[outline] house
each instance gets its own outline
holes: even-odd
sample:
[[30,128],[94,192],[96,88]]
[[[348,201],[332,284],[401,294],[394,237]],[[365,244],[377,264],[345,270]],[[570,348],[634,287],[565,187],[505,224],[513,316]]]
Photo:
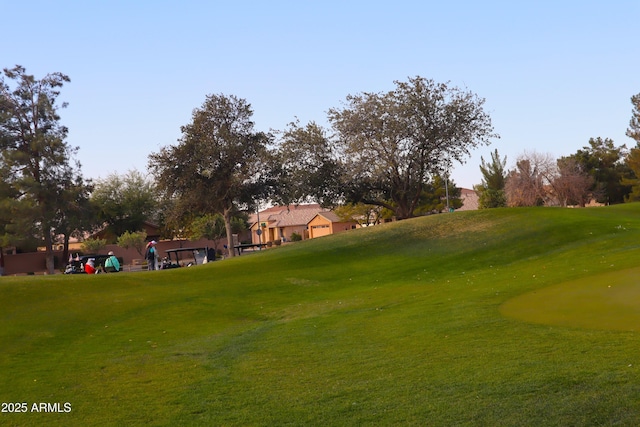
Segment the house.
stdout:
[[458,211],[479,210],[479,198],[477,193],[473,190],[464,188],[460,188],[460,200],[462,201],[463,205],[456,210]]
[[308,224],[309,238],[315,238],[333,234],[357,228],[359,226],[357,222],[353,221],[345,221],[332,211],[318,212]]
[[302,239],[314,238],[348,230],[358,227],[356,221],[343,221],[333,212],[323,208],[317,204],[275,206],[255,214],[250,217],[251,244],[284,241],[290,241],[293,233],[300,235]]
[[290,241],[293,233],[300,235],[304,239],[309,238],[307,226],[310,220],[320,212],[327,211],[316,204],[277,206],[261,211],[257,214],[251,215],[250,220],[251,243],[265,243],[279,241]]

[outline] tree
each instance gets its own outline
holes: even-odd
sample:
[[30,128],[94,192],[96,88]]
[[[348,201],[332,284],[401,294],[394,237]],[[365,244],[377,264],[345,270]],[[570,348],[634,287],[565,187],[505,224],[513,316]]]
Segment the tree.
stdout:
[[549,199],[549,195],[546,187],[555,175],[555,163],[553,159],[549,154],[525,153],[520,156],[516,164],[516,168],[508,173],[505,183],[505,193],[508,206],[543,206]]
[[92,230],[95,226],[95,213],[93,207],[90,202],[90,195],[93,188],[91,182],[85,182],[81,175],[74,176],[70,175],[61,181],[60,192],[58,196],[62,204],[57,213],[54,226],[55,234],[57,239],[62,239],[63,247],[62,259],[66,260],[68,258],[70,237],[74,236],[78,238],[83,237],[85,231]]
[[479,195],[479,208],[481,209],[502,207],[506,206],[505,186],[506,176],[506,171],[505,169],[507,158],[501,160],[497,148],[491,155],[491,163],[486,163],[482,156],[480,168],[483,178],[481,184],[474,187],[474,189]]
[[177,210],[182,212],[221,213],[224,218],[230,257],[234,255],[232,237],[232,217],[241,207],[252,208],[258,200],[268,198],[271,173],[268,167],[270,156],[267,146],[271,139],[271,135],[254,131],[251,106],[244,100],[234,96],[208,95],[203,105],[192,112],[192,121],[181,128],[182,136],[177,145],[163,147],[160,152],[149,156],[149,166],[157,178],[159,189],[167,200],[172,200]]
[[626,145],[615,147],[613,140],[608,138],[604,139],[598,137],[589,139],[589,146],[584,147],[571,156],[581,167],[585,171],[593,177],[593,184],[591,190],[596,200],[601,203],[612,204],[623,203],[630,190],[630,186],[622,184],[622,178],[628,178],[632,176],[632,173],[624,163],[623,160],[627,154]]
[[97,181],[91,199],[97,210],[99,222],[107,224],[113,241],[119,236],[126,232],[133,232],[142,230],[145,221],[152,220],[158,206],[156,186],[149,178],[136,170],[130,170],[124,175],[111,174],[105,179]]
[[420,200],[414,212],[415,215],[425,215],[437,213],[441,213],[450,209],[459,209],[463,204],[460,198],[461,191],[451,179],[445,179],[439,176],[435,176],[431,182],[424,186]]
[[297,120],[289,124],[288,130],[283,131],[276,158],[279,167],[273,167],[277,174],[277,197],[283,205],[315,201],[323,206],[332,206],[340,192],[340,165],[334,154],[324,129],[312,121],[302,128]]
[[135,248],[138,253],[142,258],[144,255],[144,253],[147,242],[147,235],[145,231],[139,231],[133,232],[125,231],[122,235],[117,238],[117,245],[125,249]]
[[564,207],[568,205],[577,205],[584,207],[589,201],[591,197],[590,189],[593,184],[593,179],[573,157],[563,157],[557,160],[557,175],[551,179],[550,184],[560,205]]
[[625,178],[622,181],[622,185],[626,185],[630,187],[630,192],[624,200],[628,202],[640,201],[640,93],[631,97],[631,101],[633,106],[632,115],[629,127],[626,132],[626,135],[636,141],[636,147],[632,148],[627,155],[625,161],[626,166],[630,169],[633,175]]
[[638,146],[640,147],[640,93],[639,93],[631,97],[631,101],[633,106],[632,115],[629,127],[626,132],[626,136],[627,136],[635,140]]
[[415,77],[406,82],[395,81],[396,89],[386,93],[365,93],[347,96],[345,108],[329,110],[329,119],[337,135],[337,149],[343,161],[343,188],[346,201],[378,205],[393,210],[398,220],[414,216],[425,188],[434,176],[441,175],[450,168],[452,161],[464,162],[472,149],[482,144],[489,144],[490,138],[495,137],[489,116],[483,109],[484,100],[479,98],[475,94],[419,77]]
[[626,185],[630,187],[630,191],[625,200],[627,202],[633,202],[640,201],[640,179],[637,177],[640,177],[640,145],[630,150],[626,157],[625,162],[626,165],[632,172],[634,176],[622,178],[622,185]]
[[86,239],[81,246],[82,250],[85,254],[88,253],[96,254],[103,250],[107,246],[107,241],[104,239]]
[[349,203],[338,206],[333,209],[334,213],[338,215],[344,222],[355,221],[361,226],[367,226],[379,224],[382,216],[383,207],[372,205],[366,205],[362,203]]
[[220,213],[216,214],[206,214],[193,219],[190,226],[190,237],[196,240],[198,239],[205,238],[216,242],[216,250],[217,248],[217,240],[226,237],[226,227],[224,217]]
[[56,105],[60,87],[70,81],[69,77],[61,73],[51,73],[39,80],[28,74],[23,66],[16,66],[11,69],[5,68],[0,76],[0,167],[8,185],[12,187],[16,194],[15,202],[23,208],[19,220],[31,222],[35,228],[34,232],[43,240],[46,252],[46,267],[49,274],[54,273],[53,236],[56,217],[64,201],[59,198],[61,190],[61,181],[72,166],[71,159],[78,149],[68,145],[65,141],[68,132],[67,128],[61,125],[58,109],[66,107],[66,103]]
[[[0,182],[0,248],[11,245],[15,240],[13,229],[15,225],[15,218],[21,218],[17,215],[16,208],[17,200],[19,195],[18,191],[11,185],[10,180],[3,176]],[[4,172],[4,168],[0,168],[0,173]]]
[[[221,214],[207,214],[197,217],[191,221],[190,227],[190,237],[197,240],[198,239],[205,238],[214,242],[216,252],[218,249],[218,244],[220,239],[226,237],[226,226],[224,218]],[[246,214],[244,217],[240,216],[236,216],[232,217],[231,222],[232,233],[237,234],[247,229]]]

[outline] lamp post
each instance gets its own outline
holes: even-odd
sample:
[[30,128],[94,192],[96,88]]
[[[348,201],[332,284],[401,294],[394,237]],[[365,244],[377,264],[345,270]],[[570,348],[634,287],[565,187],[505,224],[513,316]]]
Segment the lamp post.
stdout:
[[258,228],[256,232],[257,236],[258,234],[259,246],[258,245],[260,251],[261,250],[262,240],[261,238],[262,232],[260,220],[259,211],[259,204],[257,207],[257,222]]
[[446,204],[447,212],[450,212],[449,198],[448,185],[448,177],[449,176],[445,175],[445,186],[446,200]]

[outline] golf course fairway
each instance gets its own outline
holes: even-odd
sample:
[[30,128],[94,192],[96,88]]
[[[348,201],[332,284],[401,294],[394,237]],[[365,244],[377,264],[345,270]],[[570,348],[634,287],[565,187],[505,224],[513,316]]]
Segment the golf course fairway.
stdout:
[[0,277],[0,425],[15,426],[553,426],[637,426],[640,419],[640,290],[640,203],[586,209],[514,208],[448,213],[389,223],[281,246],[199,266],[158,271],[109,274]]

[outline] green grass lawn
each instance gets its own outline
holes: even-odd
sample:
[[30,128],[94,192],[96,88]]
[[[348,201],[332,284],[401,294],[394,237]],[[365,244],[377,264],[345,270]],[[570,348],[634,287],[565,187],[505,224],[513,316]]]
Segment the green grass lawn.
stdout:
[[[439,215],[400,222],[289,245],[202,266],[164,271],[85,276],[4,277],[0,279],[0,400],[5,411],[26,402],[26,413],[0,413],[0,425],[218,425],[225,426],[324,425],[515,426],[638,425],[640,412],[640,203],[588,209],[502,209]],[[35,412],[43,402],[56,412]]]

